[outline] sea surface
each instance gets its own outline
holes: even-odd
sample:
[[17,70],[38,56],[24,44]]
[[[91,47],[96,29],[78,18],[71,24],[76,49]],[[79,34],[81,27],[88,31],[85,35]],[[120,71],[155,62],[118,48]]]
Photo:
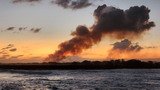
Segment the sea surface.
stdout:
[[111,69],[109,70],[0,70],[0,90],[160,90],[160,69]]

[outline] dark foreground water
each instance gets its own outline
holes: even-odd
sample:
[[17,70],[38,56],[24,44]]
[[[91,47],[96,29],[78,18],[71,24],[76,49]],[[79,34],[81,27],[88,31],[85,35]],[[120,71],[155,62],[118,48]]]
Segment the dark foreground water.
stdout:
[[37,71],[39,70],[34,71],[30,70],[0,70],[0,90],[160,90],[160,69],[117,69],[113,70],[45,70]]

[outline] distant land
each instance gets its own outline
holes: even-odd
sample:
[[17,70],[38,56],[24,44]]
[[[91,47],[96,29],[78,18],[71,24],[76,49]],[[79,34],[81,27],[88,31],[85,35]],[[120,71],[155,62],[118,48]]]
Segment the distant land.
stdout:
[[51,62],[45,63],[47,62],[43,63],[24,63],[8,64],[0,64],[0,69],[8,69],[25,70],[67,70],[84,69],[88,69],[86,70],[92,69],[90,70],[95,69],[160,69],[160,62],[148,61],[143,61],[135,59],[127,60],[126,61],[122,59],[117,59],[119,60],[102,61],[89,61],[85,60],[82,62],[71,62],[63,63]]

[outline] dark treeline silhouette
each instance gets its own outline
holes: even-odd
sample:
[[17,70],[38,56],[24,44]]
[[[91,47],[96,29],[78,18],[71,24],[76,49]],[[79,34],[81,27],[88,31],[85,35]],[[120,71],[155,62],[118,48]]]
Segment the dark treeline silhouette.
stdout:
[[126,61],[122,59],[117,59],[119,60],[102,61],[89,61],[85,60],[82,62],[76,62],[60,63],[53,62],[43,63],[27,63],[19,64],[21,63],[13,64],[0,64],[0,69],[14,69],[31,70],[52,70],[57,69],[62,70],[66,70],[83,69],[156,69],[160,68],[160,62],[146,61],[142,61],[134,59],[128,60]]

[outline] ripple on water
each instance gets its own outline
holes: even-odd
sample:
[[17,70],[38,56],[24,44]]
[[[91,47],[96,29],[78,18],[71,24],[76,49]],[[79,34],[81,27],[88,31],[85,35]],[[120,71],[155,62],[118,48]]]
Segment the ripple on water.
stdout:
[[158,69],[146,70],[148,69],[137,69],[139,70],[133,69],[117,69],[113,70],[59,70],[50,70],[34,71],[22,70],[18,71],[18,70],[5,71],[1,71],[0,74],[0,90],[31,90],[35,89],[40,90],[63,90],[67,89],[78,90],[104,90],[108,89],[113,90],[129,90],[127,89],[134,90],[147,90],[145,89],[152,90],[160,90],[160,70]]

